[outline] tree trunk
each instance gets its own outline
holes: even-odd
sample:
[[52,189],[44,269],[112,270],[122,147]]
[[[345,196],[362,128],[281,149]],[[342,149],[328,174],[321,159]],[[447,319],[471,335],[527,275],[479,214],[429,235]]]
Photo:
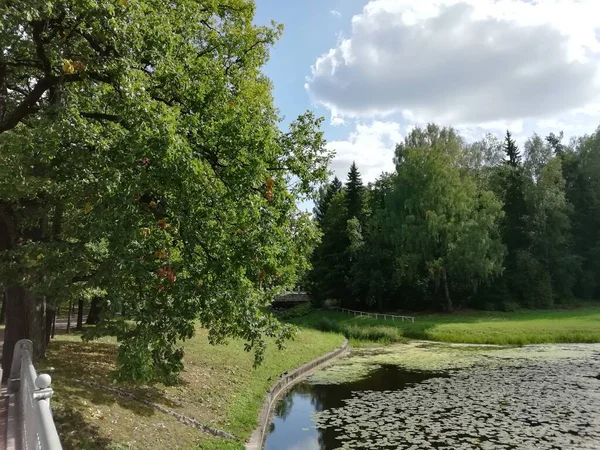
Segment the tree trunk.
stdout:
[[82,330],[83,326],[83,316],[84,300],[79,298],[78,303],[78,309],[77,320],[76,329],[78,330]]
[[59,312],[58,307],[55,311],[54,309],[52,324],[52,327],[51,338],[54,338],[56,333],[56,319],[57,315]]
[[48,345],[52,336],[54,317],[55,319],[55,309],[47,308],[46,313],[45,321],[46,341],[46,345]]
[[27,338],[29,334],[28,312],[29,306],[25,290],[12,285],[5,290],[6,310],[6,323],[3,350],[2,366],[3,372],[3,378],[7,379],[9,375],[15,346],[17,341]]
[[[45,357],[47,345],[46,340],[46,301],[44,297],[32,297],[31,309],[29,311],[29,320],[30,326],[29,339],[33,342],[34,362]],[[27,291],[28,295],[32,295],[30,291]]]
[[7,293],[3,292],[2,297],[2,304],[0,312],[0,324],[4,324],[5,320],[5,310],[6,298],[6,294]]
[[445,308],[447,312],[453,312],[453,306],[449,291],[447,276],[445,268],[442,268],[441,271],[442,280],[444,292],[445,302]]
[[[46,343],[45,330],[45,298],[37,297],[30,291],[16,284],[5,287],[4,299],[5,303],[5,325],[2,365],[4,380],[10,375],[10,367],[12,363],[12,358],[16,342],[22,339],[30,339],[33,343],[33,355],[34,361],[45,356]],[[11,250],[16,240],[16,230],[10,205],[0,200],[0,251]],[[39,237],[41,230],[35,229],[28,232],[33,238]]]
[[101,309],[100,301],[98,297],[94,296],[91,301],[90,309],[87,317],[86,324],[90,325],[94,325],[98,323]]
[[68,313],[67,324],[66,333],[69,334],[70,332],[71,322],[72,308],[73,310],[72,300],[69,301]]
[[12,362],[12,358],[16,342],[22,339],[30,339],[33,343],[33,355],[34,361],[44,357],[46,348],[45,303],[44,299],[33,295],[30,290],[15,286],[11,286],[6,289],[5,295],[6,299],[6,322],[2,364],[5,379],[9,375]]

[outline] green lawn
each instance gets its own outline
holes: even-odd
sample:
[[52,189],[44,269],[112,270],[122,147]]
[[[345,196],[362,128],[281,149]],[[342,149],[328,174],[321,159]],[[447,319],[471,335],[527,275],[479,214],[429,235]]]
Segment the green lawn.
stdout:
[[[344,339],[342,335],[302,329],[294,341],[288,342],[285,350],[279,352],[273,343],[269,344],[265,361],[257,369],[253,369],[253,355],[243,351],[243,342],[235,341],[225,346],[212,346],[208,344],[206,331],[198,328],[196,337],[185,343],[185,368],[179,384],[170,387],[160,384],[137,386],[112,382],[116,344],[109,339],[84,344],[78,335],[61,335],[51,342],[47,359],[39,366],[40,370],[54,366],[53,383],[55,390],[53,408],[64,450],[137,449],[151,448],[172,449],[199,449],[239,450],[256,426],[258,413],[266,391],[283,372],[291,370],[341,345]],[[76,383],[73,378],[86,379],[113,386],[160,404],[201,422],[234,434],[238,438],[237,442],[216,439],[178,422],[173,418],[133,400],[121,398],[113,394]]]
[[349,315],[341,312],[325,311],[318,311],[294,320],[299,325],[325,331],[333,331],[341,333],[356,341],[372,341],[389,342],[400,341],[407,338],[460,343],[519,345],[542,343],[581,343],[600,342],[600,307],[588,307],[579,309],[536,311],[522,311],[506,313],[498,312],[479,312],[475,311],[451,314],[417,315],[414,324],[403,322]]

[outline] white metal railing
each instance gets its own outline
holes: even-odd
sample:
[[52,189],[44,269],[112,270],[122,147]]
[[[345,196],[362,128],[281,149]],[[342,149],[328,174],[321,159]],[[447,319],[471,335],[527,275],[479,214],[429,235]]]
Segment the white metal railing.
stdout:
[[33,346],[31,340],[19,340],[15,346],[8,387],[9,394],[16,394],[16,404],[18,411],[18,416],[21,450],[62,450],[62,448],[54,422],[50,406],[50,402],[53,392],[51,386],[51,377],[47,374],[38,375],[32,362]]
[[406,321],[413,323],[415,322],[415,317],[411,316],[404,316],[387,314],[379,313],[373,313],[351,310],[346,308],[336,307],[330,307],[334,310],[343,312],[357,316],[364,316],[373,317],[377,319],[382,318],[386,321],[389,317],[392,321],[399,320],[403,322]]

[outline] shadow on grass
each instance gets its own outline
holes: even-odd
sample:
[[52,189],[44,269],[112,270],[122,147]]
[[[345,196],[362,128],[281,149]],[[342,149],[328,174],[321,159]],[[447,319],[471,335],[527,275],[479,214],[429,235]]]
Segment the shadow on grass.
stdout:
[[53,407],[53,415],[61,441],[64,450],[78,450],[82,449],[91,450],[104,450],[114,448],[110,439],[101,435],[98,427],[87,422],[83,415],[75,407],[62,407]]
[[[160,387],[159,383],[144,385],[138,385],[131,383],[116,382],[116,358],[117,348],[116,344],[96,341],[62,340],[53,340],[50,345],[47,357],[40,365],[40,370],[46,370],[53,369],[53,382],[67,396],[89,401],[93,404],[99,404],[110,405],[120,401],[121,397],[114,393],[79,383],[75,379],[96,383],[133,394],[137,398],[163,405],[169,408],[175,408],[179,406],[165,396],[165,392]],[[120,405],[131,410],[137,414],[147,416],[153,414],[155,410],[133,399],[128,399]]]

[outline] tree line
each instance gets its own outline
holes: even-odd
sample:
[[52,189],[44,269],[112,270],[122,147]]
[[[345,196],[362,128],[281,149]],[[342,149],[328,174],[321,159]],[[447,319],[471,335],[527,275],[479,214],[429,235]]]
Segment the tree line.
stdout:
[[580,299],[600,299],[600,131],[563,143],[563,132],[543,138],[536,134],[527,140],[521,152],[509,131],[503,141],[491,135],[478,142],[468,143],[453,129],[430,125],[412,130],[395,149],[395,172],[382,174],[375,182],[364,185],[357,164],[352,164],[345,185],[337,177],[321,189],[312,215],[323,236],[312,256],[313,269],[306,276],[305,283],[316,305],[332,299],[347,307],[384,310],[406,309],[413,310],[438,309],[449,311],[464,307],[510,310],[520,307],[546,308]]

